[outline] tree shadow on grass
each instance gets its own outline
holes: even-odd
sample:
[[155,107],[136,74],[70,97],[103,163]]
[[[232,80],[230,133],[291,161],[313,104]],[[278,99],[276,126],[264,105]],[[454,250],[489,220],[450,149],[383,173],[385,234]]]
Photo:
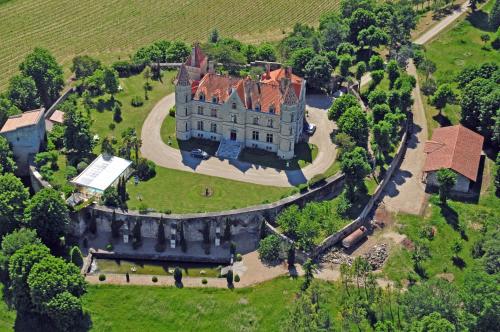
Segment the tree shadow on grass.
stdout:
[[433,116],[433,119],[440,124],[441,128],[442,127],[450,126],[452,124],[448,117],[447,116],[442,114],[443,113],[438,113],[437,115]]
[[451,258],[454,265],[458,267],[458,268],[462,270],[463,269],[468,265],[466,263],[461,257],[455,256]]
[[494,30],[490,27],[487,13],[481,10],[480,10],[469,14],[466,19],[476,28],[486,32],[494,32]]
[[[14,331],[19,332],[37,332],[54,331],[52,332],[66,331],[65,329],[63,330],[56,328],[50,319],[45,316],[33,314],[34,313],[24,313],[18,312],[16,318],[14,325]],[[77,326],[72,326],[70,331],[79,332],[84,332],[89,331],[92,327],[92,322],[91,317],[89,313],[84,313],[76,322]]]
[[439,204],[441,210],[441,214],[445,219],[448,224],[454,228],[452,229],[458,230],[459,228],[459,217],[457,212],[447,204],[446,203],[443,203]]

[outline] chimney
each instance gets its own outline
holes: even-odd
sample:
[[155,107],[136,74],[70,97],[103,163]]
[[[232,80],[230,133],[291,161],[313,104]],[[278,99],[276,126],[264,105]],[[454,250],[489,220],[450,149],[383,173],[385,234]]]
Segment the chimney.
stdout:
[[286,66],[288,67],[285,67],[285,76],[290,79],[291,79],[292,75],[292,68],[290,66]]
[[281,78],[279,83],[280,89],[280,91],[283,95],[290,84],[290,78],[289,78],[285,76]]
[[266,79],[270,79],[270,64],[268,63],[267,62],[265,66],[266,70]]
[[213,74],[215,73],[214,66],[214,61],[209,61],[208,64],[208,73]]
[[191,67],[195,67],[196,65],[196,52],[199,45],[198,43],[194,43],[193,48],[192,46],[191,57]]
[[245,96],[244,96],[247,109],[252,109],[252,89],[253,83],[249,76],[244,80],[244,92]]

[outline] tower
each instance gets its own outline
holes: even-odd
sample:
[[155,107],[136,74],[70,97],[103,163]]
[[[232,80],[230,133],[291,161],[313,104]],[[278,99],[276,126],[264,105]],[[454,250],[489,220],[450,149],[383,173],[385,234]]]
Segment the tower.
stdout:
[[189,76],[188,70],[184,64],[182,64],[179,71],[175,85],[175,98],[176,112],[175,116],[176,122],[176,135],[177,139],[182,140],[188,140],[191,136],[191,125],[190,121],[191,109],[190,110],[191,102],[191,82]]
[[293,159],[297,133],[298,109],[298,100],[293,86],[290,82],[288,78],[283,78],[281,84],[284,90],[283,99],[281,107],[280,122],[280,128],[278,152],[278,156],[284,159]]

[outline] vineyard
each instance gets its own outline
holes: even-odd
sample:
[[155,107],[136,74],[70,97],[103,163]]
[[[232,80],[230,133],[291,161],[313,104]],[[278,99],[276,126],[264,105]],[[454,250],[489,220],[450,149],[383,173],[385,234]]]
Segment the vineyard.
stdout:
[[73,57],[78,54],[91,54],[107,61],[126,58],[139,47],[159,39],[182,39],[187,41],[204,40],[215,26],[222,35],[235,37],[247,42],[257,43],[264,40],[274,40],[281,39],[284,31],[289,31],[296,22],[312,24],[317,23],[321,14],[338,8],[339,1],[315,0],[210,0],[166,0],[162,1],[148,0],[110,0],[106,1],[94,0],[81,1],[63,0],[13,0],[0,3],[0,16],[2,20],[0,27],[0,91],[4,90],[9,79],[16,71],[18,65],[26,54],[37,46],[49,48],[66,68]]

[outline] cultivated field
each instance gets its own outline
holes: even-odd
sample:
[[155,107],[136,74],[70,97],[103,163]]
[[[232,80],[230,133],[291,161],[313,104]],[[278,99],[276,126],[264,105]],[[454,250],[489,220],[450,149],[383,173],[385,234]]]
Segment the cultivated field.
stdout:
[[60,0],[12,0],[5,2],[0,0],[0,16],[2,20],[0,27],[0,91],[4,90],[8,80],[15,72],[23,57],[36,46],[42,46],[51,50],[60,62],[67,64],[76,54],[93,54],[105,60],[115,60],[120,56],[125,59],[139,47],[159,39],[180,39],[188,41],[205,40],[212,29],[216,26],[222,35],[235,37],[248,42],[260,42],[264,40],[276,40],[282,38],[283,30],[289,30],[296,22],[312,24],[318,22],[320,14],[338,8],[338,0],[273,0],[166,0],[162,1],[146,0],[110,0],[106,1],[92,0],[82,1]]

